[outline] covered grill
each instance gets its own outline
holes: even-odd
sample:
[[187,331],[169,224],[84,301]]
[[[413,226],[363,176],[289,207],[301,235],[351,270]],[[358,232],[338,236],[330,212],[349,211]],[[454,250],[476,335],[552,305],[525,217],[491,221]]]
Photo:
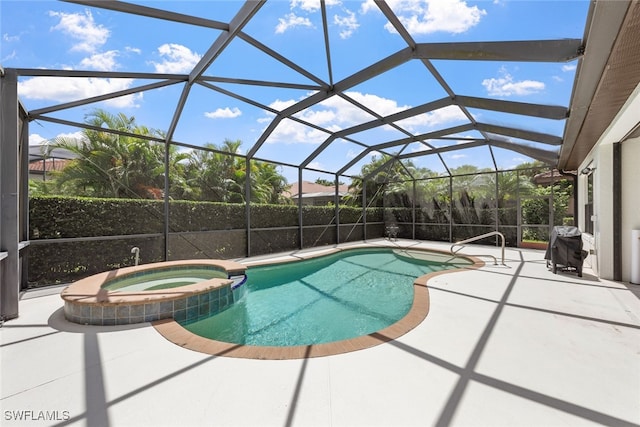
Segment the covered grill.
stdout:
[[550,265],[554,274],[556,273],[559,266],[567,270],[575,270],[580,278],[582,275],[583,260],[587,257],[587,252],[582,249],[583,245],[580,230],[574,226],[555,226],[552,230],[549,243],[546,252],[545,257],[548,266]]

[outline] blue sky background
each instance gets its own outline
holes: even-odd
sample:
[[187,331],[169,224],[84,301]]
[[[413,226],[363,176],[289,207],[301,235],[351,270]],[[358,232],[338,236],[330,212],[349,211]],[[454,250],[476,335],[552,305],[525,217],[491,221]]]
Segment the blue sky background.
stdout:
[[[1,66],[5,68],[38,68],[172,73],[187,74],[221,33],[214,30],[54,1],[0,1]],[[418,43],[582,38],[589,5],[589,1],[521,1],[401,0],[388,3]],[[432,63],[456,94],[568,107],[577,63],[524,63],[484,61],[439,61]],[[406,47],[401,37],[391,29],[386,19],[373,2],[326,0],[332,75],[334,83]],[[325,82],[330,82],[318,0],[268,0],[243,31]],[[243,141],[242,150],[246,153],[274,117],[272,113],[195,84],[174,135],[176,141],[197,145],[208,143],[220,144],[226,139]],[[447,96],[443,89],[420,61],[413,60],[348,90],[347,95],[379,114],[387,115]],[[150,83],[131,79],[54,79],[42,77],[24,77],[19,80],[19,96],[28,111]],[[182,89],[182,84],[51,114],[56,117],[82,122],[85,115],[97,107],[134,116],[139,124],[167,131]],[[204,75],[307,84],[316,83],[276,61],[240,39],[235,39],[207,70]],[[329,135],[285,119],[255,156],[295,164],[307,158]],[[336,96],[300,113],[296,116],[333,131],[374,119]],[[229,21],[243,5],[241,1],[149,1],[135,3],[225,22]],[[219,83],[220,87],[247,97],[278,111],[308,96],[310,91]],[[528,129],[562,136],[564,121],[537,119],[509,114],[469,109],[477,121]],[[469,122],[457,107],[448,107],[397,123],[411,132],[421,133]],[[340,139],[309,166],[334,173],[361,152],[364,147]],[[479,167],[493,167],[488,147],[442,154],[449,168],[471,163]],[[60,135],[77,133],[78,129],[40,121],[30,125],[30,143],[37,144]],[[395,130],[383,127],[351,136],[366,145],[406,136]],[[497,166],[504,170],[531,159],[514,152],[495,148]],[[444,174],[445,167],[436,155],[412,159],[416,164]],[[313,180],[317,177],[332,179],[332,175],[307,172],[303,179]],[[282,168],[290,182],[297,181],[296,169]],[[347,172],[356,174],[370,158],[365,158]],[[425,148],[413,143],[404,153]],[[434,147],[457,142],[434,141]],[[473,131],[460,136],[478,137]],[[548,149],[540,144],[526,144]]]

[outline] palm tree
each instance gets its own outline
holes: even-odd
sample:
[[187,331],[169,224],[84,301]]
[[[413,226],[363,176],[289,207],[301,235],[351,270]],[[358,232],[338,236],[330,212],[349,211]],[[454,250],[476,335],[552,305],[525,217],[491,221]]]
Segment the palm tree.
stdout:
[[[164,190],[164,144],[152,140],[91,129],[84,129],[81,139],[57,138],[54,142],[53,147],[67,149],[76,156],[65,169],[55,176],[57,189],[65,194],[71,194],[100,197],[139,198],[160,198]],[[94,127],[107,129],[156,138],[162,140],[166,137],[164,132],[138,125],[133,117],[128,117],[121,113],[114,115],[102,110],[96,110],[87,116],[86,123]],[[176,171],[182,156],[177,154],[175,147],[170,147],[170,163]]]
[[[389,156],[384,154],[379,157],[373,156],[371,162],[362,166],[360,176],[353,178],[349,188],[349,193],[345,198],[346,203],[350,205],[356,205],[361,204],[364,194],[368,206],[382,206],[384,193],[382,190],[386,183],[408,178],[409,176],[404,169],[401,162],[393,159]],[[366,183],[366,195],[364,193]],[[374,175],[371,174],[377,171]]]
[[[204,150],[194,150],[191,154],[186,170],[186,174],[191,185],[199,190],[199,200],[205,200],[234,203],[245,203],[245,187],[247,172],[246,162],[245,158],[239,155],[241,143],[240,139],[234,141],[226,139],[220,147],[213,144],[207,144]],[[282,194],[287,186],[287,181],[277,170],[276,166],[269,163],[258,161],[250,161],[251,189],[251,202],[260,203],[277,203],[282,202]]]
[[193,150],[190,154],[185,170],[188,182],[195,189],[197,199],[202,200],[225,202],[229,202],[235,199],[233,193],[243,192],[243,188],[236,185],[235,178],[236,170],[241,167],[242,160],[234,155],[238,152],[241,142],[225,140],[221,148],[213,144],[206,144],[203,150]]
[[290,202],[290,199],[284,198],[283,193],[288,186],[286,178],[279,173],[276,166],[269,163],[258,161],[251,161],[251,201],[257,203],[278,204]]

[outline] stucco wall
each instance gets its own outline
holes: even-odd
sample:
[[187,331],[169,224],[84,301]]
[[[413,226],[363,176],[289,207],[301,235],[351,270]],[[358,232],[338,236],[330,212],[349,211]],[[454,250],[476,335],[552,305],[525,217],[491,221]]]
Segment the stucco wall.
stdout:
[[622,254],[622,277],[623,281],[629,281],[631,274],[631,247],[632,243],[631,238],[631,231],[640,228],[640,138],[626,140],[622,144]]
[[[640,120],[640,85],[638,85],[616,117],[600,138],[597,144],[580,166],[579,170],[588,167],[595,167],[594,176],[594,208],[595,220],[593,236],[584,235],[585,249],[595,252],[586,259],[587,264],[592,266],[596,274],[601,278],[614,279],[614,261],[613,252],[614,248],[613,229],[614,220],[613,203],[614,198],[613,175],[613,145],[621,142],[621,163],[622,183],[620,191],[621,199],[621,233],[622,281],[629,281],[631,274],[631,230],[640,229],[640,193],[638,189],[640,184],[640,138],[623,140]],[[584,208],[587,198],[587,176],[579,174],[579,202],[578,211],[580,228],[584,230],[586,221]]]

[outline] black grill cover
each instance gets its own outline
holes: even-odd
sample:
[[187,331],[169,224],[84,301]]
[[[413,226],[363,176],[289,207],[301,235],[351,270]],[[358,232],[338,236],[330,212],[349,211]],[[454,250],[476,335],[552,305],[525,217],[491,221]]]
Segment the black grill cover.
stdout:
[[582,250],[583,245],[580,230],[574,226],[555,226],[552,230],[548,247],[544,258],[551,261],[554,274],[556,271],[556,266],[558,265],[570,268],[575,268],[580,277],[582,274],[583,259],[587,256],[587,252]]

